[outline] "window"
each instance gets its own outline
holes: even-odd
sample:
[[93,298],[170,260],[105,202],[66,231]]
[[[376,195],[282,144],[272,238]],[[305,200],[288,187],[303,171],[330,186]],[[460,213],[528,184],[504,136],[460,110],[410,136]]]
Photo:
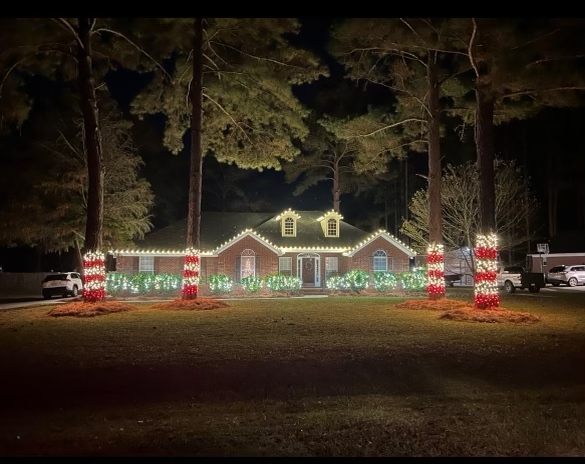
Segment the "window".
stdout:
[[289,217],[288,217],[284,219],[283,237],[284,236],[295,236],[295,222],[293,218]]
[[325,272],[325,279],[327,279],[332,276],[336,274],[338,274],[338,257],[326,257],[325,260],[326,271]]
[[327,222],[327,236],[337,236],[337,220],[335,219],[328,219]]
[[242,252],[241,259],[241,269],[240,271],[241,279],[251,276],[255,276],[255,265],[256,263],[254,250],[247,249]]
[[154,272],[154,256],[140,256],[139,259],[139,272],[142,273],[149,273],[153,274]]
[[279,273],[287,276],[291,276],[292,274],[292,258],[290,257],[279,257]]
[[373,258],[373,272],[387,271],[388,269],[388,261],[386,252],[385,252],[381,250],[378,250],[374,253]]

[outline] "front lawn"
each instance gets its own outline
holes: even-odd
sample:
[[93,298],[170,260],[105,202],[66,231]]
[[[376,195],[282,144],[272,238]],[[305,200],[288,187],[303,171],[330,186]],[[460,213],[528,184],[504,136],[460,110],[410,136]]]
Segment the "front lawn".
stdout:
[[[477,323],[439,319],[440,312],[396,309],[402,298],[366,297],[228,301],[229,307],[206,311],[173,311],[152,309],[153,304],[139,303],[140,310],[89,318],[49,317],[50,306],[0,311],[0,369],[3,374],[0,389],[0,455],[134,455],[265,456],[585,456],[585,299],[583,293],[553,293],[502,295],[502,307],[540,316],[541,322],[526,325]],[[449,298],[471,298],[464,290],[448,289]]]

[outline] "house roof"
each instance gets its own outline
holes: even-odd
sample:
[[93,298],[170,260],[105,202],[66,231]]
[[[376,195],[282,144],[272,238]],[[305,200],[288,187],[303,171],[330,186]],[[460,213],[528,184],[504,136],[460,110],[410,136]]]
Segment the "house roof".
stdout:
[[[261,239],[284,251],[288,249],[303,249],[307,248],[349,250],[369,241],[379,234],[368,233],[341,220],[339,222],[339,237],[326,237],[318,220],[325,214],[321,211],[295,211],[298,217],[295,237],[283,237],[281,230],[280,214],[266,213],[202,212],[201,225],[201,251],[206,252],[211,252],[216,250],[240,236],[246,231],[251,231]],[[152,251],[156,250],[181,253],[186,243],[186,218],[174,224],[147,234],[143,240],[137,241],[135,246],[123,252],[117,250],[116,253],[126,253]],[[410,252],[405,246],[386,233],[399,249]]]

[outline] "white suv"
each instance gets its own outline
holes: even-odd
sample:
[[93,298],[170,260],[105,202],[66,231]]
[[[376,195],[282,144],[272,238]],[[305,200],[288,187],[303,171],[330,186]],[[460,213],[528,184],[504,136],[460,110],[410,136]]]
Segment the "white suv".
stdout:
[[42,282],[42,293],[44,298],[48,299],[55,295],[62,295],[63,297],[72,296],[76,297],[83,288],[82,280],[80,274],[76,272],[69,272],[65,273],[60,273],[47,276]]

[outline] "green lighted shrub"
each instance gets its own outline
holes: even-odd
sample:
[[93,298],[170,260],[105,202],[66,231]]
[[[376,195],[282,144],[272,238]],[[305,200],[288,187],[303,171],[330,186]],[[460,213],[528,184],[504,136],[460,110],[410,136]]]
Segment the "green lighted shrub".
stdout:
[[219,275],[210,275],[208,279],[209,283],[209,289],[211,293],[216,294],[220,294],[231,293],[233,285],[233,281],[230,277],[226,275],[221,274]]
[[414,268],[412,272],[406,272],[399,274],[399,280],[404,290],[417,291],[422,291],[426,290],[427,286],[427,271],[425,267]]
[[262,278],[254,276],[248,276],[248,277],[241,279],[240,283],[243,287],[246,292],[251,293],[256,293],[262,288],[263,282]]
[[300,278],[293,276],[286,276],[281,274],[272,275],[266,276],[265,280],[265,284],[267,288],[274,292],[285,292],[288,294],[294,294],[299,293],[302,285],[302,281]]
[[116,272],[107,272],[106,275],[106,290],[107,294],[114,296],[124,293],[129,291],[130,287],[130,282],[127,275],[122,273]]
[[173,274],[160,274],[140,273],[131,275],[115,272],[108,272],[106,275],[106,292],[113,296],[127,293],[144,295],[149,293],[168,294],[181,288],[182,282],[182,276]]
[[360,270],[352,270],[345,273],[344,277],[350,289],[354,292],[358,293],[368,287],[369,279],[369,275],[366,271]]
[[350,289],[349,283],[346,281],[345,276],[341,275],[335,275],[326,280],[326,284],[327,288],[332,290],[339,291],[349,291]]
[[397,289],[399,282],[397,277],[394,273],[385,271],[383,272],[374,272],[374,286],[377,291],[385,294]]

